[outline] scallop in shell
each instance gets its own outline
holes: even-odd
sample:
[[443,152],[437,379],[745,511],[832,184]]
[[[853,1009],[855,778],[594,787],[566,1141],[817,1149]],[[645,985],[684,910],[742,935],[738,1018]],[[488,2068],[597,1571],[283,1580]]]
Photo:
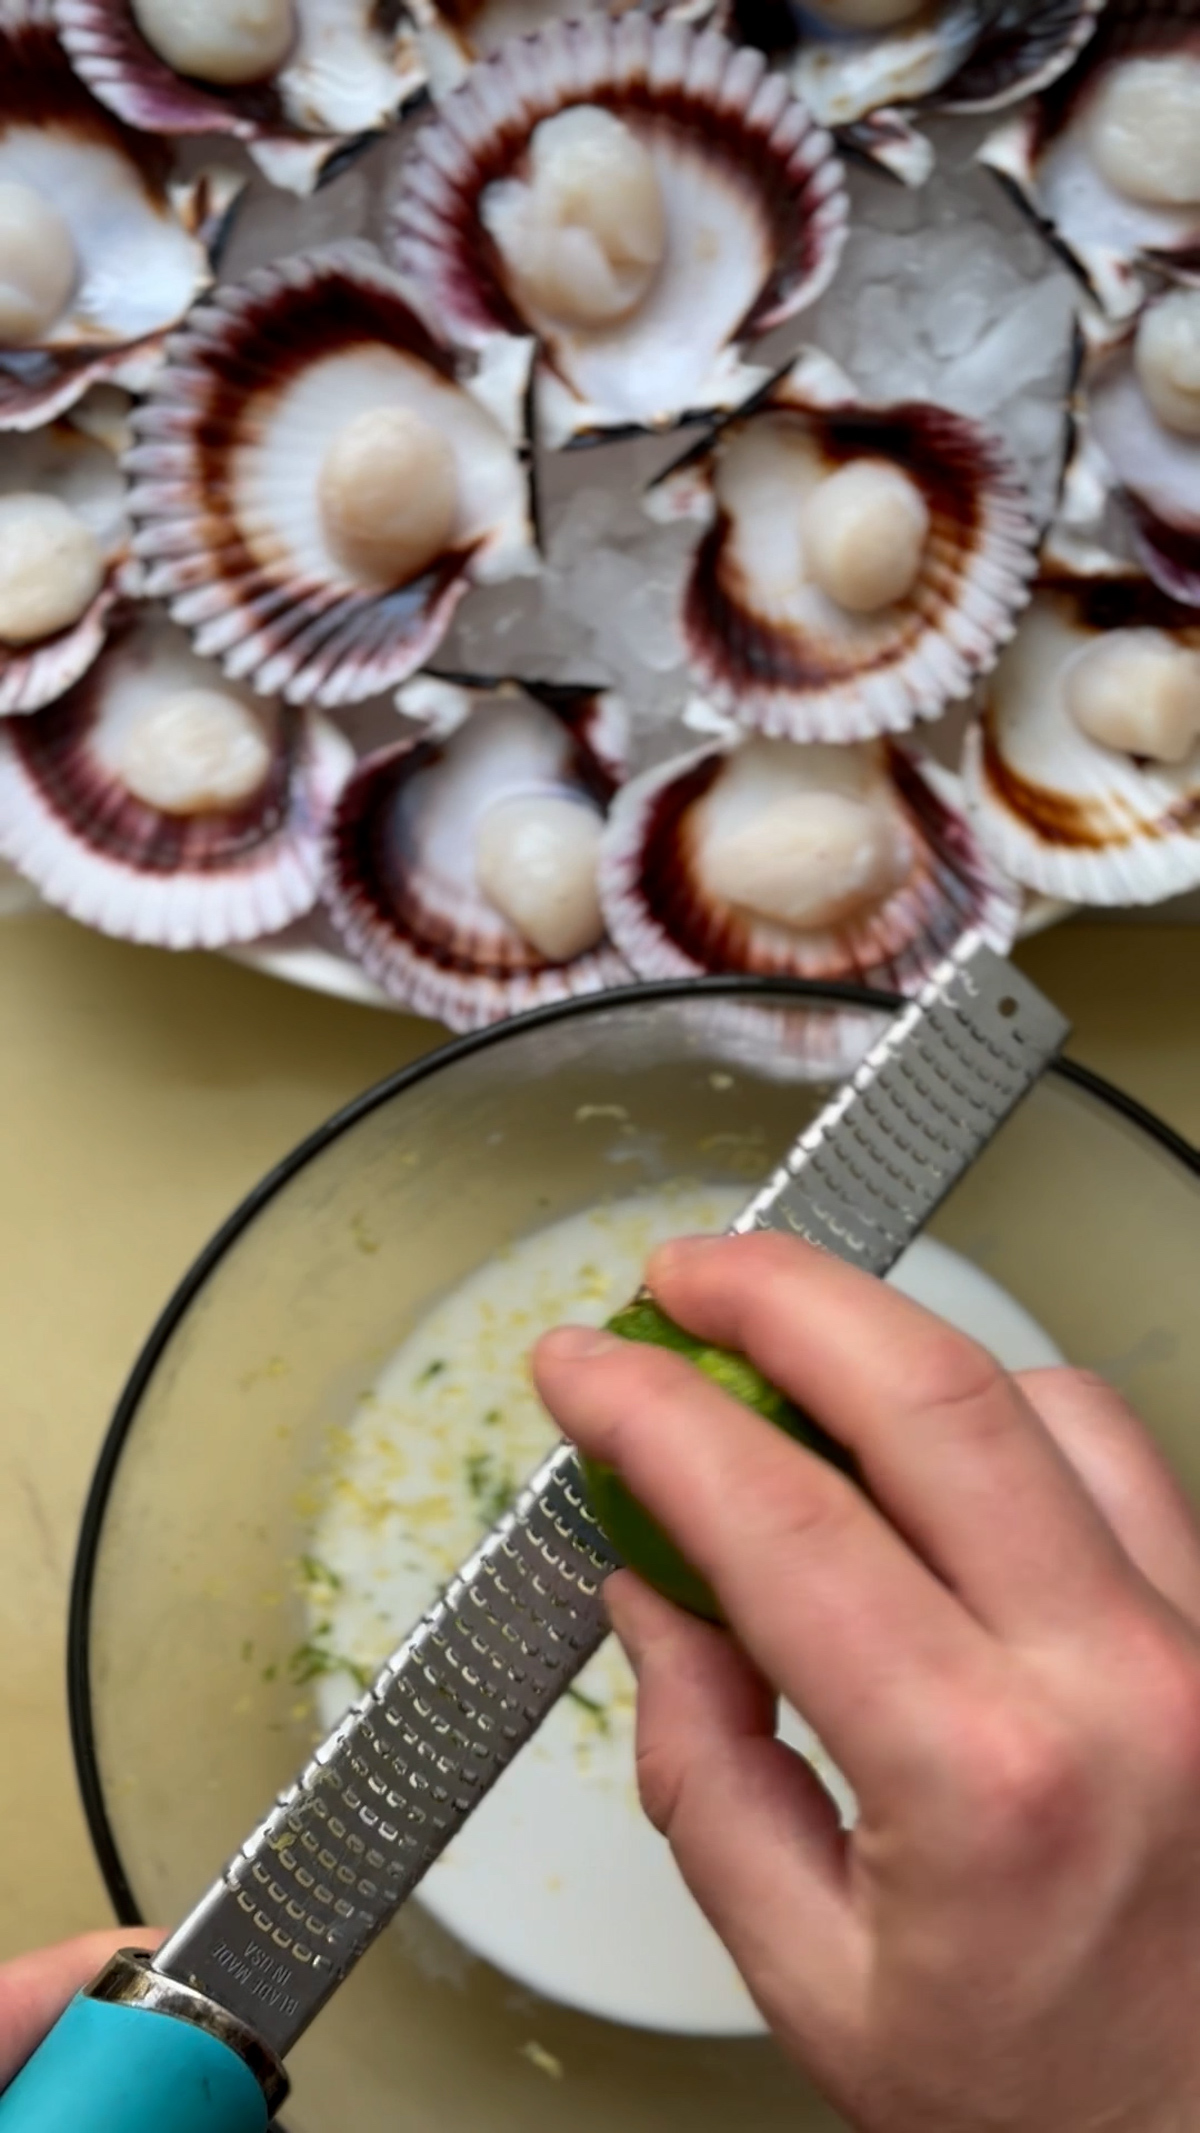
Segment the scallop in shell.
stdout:
[[1123,511],[1135,555],[1157,584],[1172,597],[1200,609],[1200,288],[1176,287],[1152,301],[1133,324],[1114,325],[1086,319],[1074,403],[1074,438],[1061,505],[1065,526],[1080,534],[1090,526],[1104,538],[1109,507],[1115,500]]
[[241,140],[271,182],[301,193],[312,190],[331,161],[360,139],[387,126],[424,86],[425,74],[412,25],[403,7],[378,5],[378,0],[54,0],[60,34],[73,66],[95,96],[128,125],[159,135],[226,135]]
[[1137,313],[1158,270],[1189,276],[1200,274],[1200,17],[1192,0],[1111,0],[1081,66],[997,131],[980,154],[1052,234],[1107,313],[1117,319]]
[[170,155],[163,145],[122,125],[93,100],[72,72],[54,36],[46,0],[6,0],[0,11],[0,429],[31,429],[65,411],[99,380],[112,377],[135,387],[145,382],[159,354],[162,334],[177,322],[212,279],[208,252],[242,183],[228,174],[203,176],[184,186],[172,184]]
[[1177,603],[1138,576],[1048,578],[1040,585],[1018,635],[993,675],[980,721],[969,736],[964,772],[968,804],[981,840],[1013,877],[1046,895],[1084,904],[1117,905],[1153,903],[1200,886],[1200,614]]
[[421,136],[404,170],[393,218],[394,256],[426,291],[433,311],[460,346],[475,348],[499,332],[536,334],[540,344],[538,419],[547,442],[558,445],[612,429],[669,427],[691,412],[735,405],[762,376],[743,362],[744,347],[815,300],[829,284],[841,255],[848,214],[843,174],[829,139],[762,56],[717,35],[634,12],[615,19],[595,14],[507,44],[468,74]]
[[63,694],[90,666],[104,644],[109,616],[121,590],[129,545],[124,483],[112,451],[69,419],[32,433],[0,433],[0,716],[33,712]]
[[1093,34],[1105,0],[1015,0],[999,8],[983,0],[808,0],[740,0],[735,13],[742,34],[781,57],[794,84],[821,123],[844,134],[846,143],[909,183],[922,183],[932,167],[932,148],[912,126],[910,113],[932,108],[960,112],[987,111],[1014,103],[1065,75]]
[[421,677],[400,694],[400,707],[425,723],[421,732],[362,759],[342,796],[329,837],[326,896],[336,927],[350,951],[391,997],[458,1030],[478,1027],[533,1006],[622,983],[630,974],[606,937],[595,884],[600,831],[625,758],[622,722],[613,703],[593,693],[516,684],[455,684]]
[[865,404],[828,358],[809,352],[651,489],[647,507],[660,519],[696,517],[705,528],[685,577],[682,623],[689,664],[708,698],[745,725],[795,740],[848,741],[905,729],[965,695],[1011,635],[1034,567],[1036,530],[1021,482],[998,439],[975,421],[926,403]]
[[600,870],[601,900],[612,938],[641,979],[735,973],[861,983],[912,994],[962,936],[972,928],[1003,953],[1013,944],[1021,913],[1020,893],[983,854],[962,813],[957,779],[897,743],[803,744],[755,737],[695,751],[633,779],[617,797],[604,839]]
[[136,421],[138,443],[127,459],[146,595],[166,600],[203,655],[219,656],[229,676],[292,702],[350,704],[394,687],[430,656],[469,585],[537,569],[524,434],[531,346],[505,338],[466,361],[454,358],[394,275],[354,247],[258,271],[194,314]]
[[353,762],[349,744],[316,715],[266,703],[225,685],[161,616],[129,613],[90,672],[56,705],[0,726],[0,853],[56,907],[107,934],[177,949],[216,948],[276,931],[315,907],[320,892],[322,836],[338,791]]

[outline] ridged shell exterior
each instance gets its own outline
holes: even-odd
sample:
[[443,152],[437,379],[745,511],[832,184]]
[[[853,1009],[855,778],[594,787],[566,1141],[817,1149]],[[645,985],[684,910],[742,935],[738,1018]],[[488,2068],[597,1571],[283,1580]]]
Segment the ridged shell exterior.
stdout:
[[[64,215],[77,247],[82,275],[78,296],[43,346],[0,351],[0,429],[33,429],[63,413],[101,380],[144,387],[161,356],[162,338],[212,279],[209,254],[218,241],[243,181],[230,173],[203,175],[183,184],[173,183],[170,153],[163,144],[120,123],[95,102],[71,70],[54,34],[47,6],[12,0],[0,12],[0,180],[10,175],[35,184]],[[106,189],[119,185],[119,212],[104,213]],[[39,150],[35,164],[28,163],[25,142]]]
[[[698,518],[706,526],[684,582],[682,625],[689,665],[708,699],[748,728],[796,741],[852,741],[907,729],[967,695],[1013,633],[1035,565],[1037,531],[1021,479],[997,436],[971,419],[925,402],[878,406],[859,401],[827,359],[809,353],[658,484],[648,500],[655,518]],[[717,500],[716,483],[721,454],[755,423],[793,417],[830,473],[859,456],[893,460],[919,484],[931,514],[931,532],[921,578],[909,599],[873,618],[834,618],[820,633],[812,624],[758,611],[735,555],[735,527]]]
[[[559,0],[524,0],[515,8],[501,0],[439,0],[412,0],[411,10],[432,93],[439,98],[458,83],[473,64],[494,52],[509,36],[534,34],[560,19],[599,11],[617,15],[627,11],[621,0],[577,0],[566,10]],[[722,27],[729,11],[727,0],[667,0],[667,4],[643,0],[643,11],[653,17]]]
[[724,1061],[737,1070],[747,1067],[785,1085],[834,1087],[852,1077],[870,1049],[884,1035],[889,1017],[878,1012],[852,1007],[796,1008],[783,1012],[755,1007],[749,1003],[705,1000],[706,1043],[714,1059]]
[[1066,76],[1095,35],[1109,0],[1017,0],[1017,4],[989,11],[991,17],[970,56],[932,99],[934,108],[955,113],[977,113],[1000,109],[1047,89]]
[[[622,327],[591,338],[543,325],[538,405],[543,435],[555,445],[618,428],[668,428],[688,413],[735,405],[760,377],[742,362],[744,348],[818,299],[836,272],[846,234],[848,208],[843,174],[829,137],[759,54],[715,34],[633,12],[615,20],[597,14],[509,44],[473,69],[422,134],[405,168],[391,224],[395,260],[426,292],[433,312],[460,346],[475,348],[496,334],[531,331],[508,287],[479,211],[484,190],[520,167],[531,132],[541,121],[574,104],[599,104],[631,124],[658,163],[667,211],[667,254],[662,276],[643,306]],[[711,197],[738,240],[721,259],[730,301],[720,315],[700,316],[692,268],[700,241],[699,203]]]
[[[550,963],[496,913],[484,931],[468,900],[452,907],[423,877],[419,860],[396,824],[397,802],[410,780],[437,767],[454,735],[442,724],[362,758],[344,791],[328,836],[325,900],[345,946],[390,999],[458,1030],[477,1028],[540,1005],[629,982],[631,971],[607,942],[566,964]],[[563,723],[569,776],[602,809],[611,802],[623,748],[613,715],[602,696],[563,688],[481,682],[467,687],[470,717],[487,717],[484,697],[526,695]]]
[[59,704],[0,726],[0,854],[53,905],[82,922],[114,936],[174,949],[217,948],[277,931],[313,909],[321,892],[323,832],[353,756],[343,737],[312,713],[281,710],[277,758],[265,788],[237,810],[191,816],[167,815],[132,796],[89,746],[117,662],[136,655],[144,631],[160,638],[164,626],[133,615],[86,677]]
[[61,39],[76,71],[97,98],[127,124],[154,135],[226,135],[243,142],[270,182],[302,194],[312,191],[331,162],[361,140],[387,126],[426,83],[414,30],[402,10],[378,7],[372,0],[296,0],[298,46],[276,78],[244,88],[214,89],[179,75],[151,49],[139,32],[127,0],[53,0]]
[[0,356],[0,431],[33,431],[65,414],[96,385],[113,384],[138,392],[149,386],[162,358],[164,337],[157,336],[133,350],[122,348],[98,354],[56,355],[6,352]]
[[1131,494],[1128,499],[1133,523],[1135,545],[1140,558],[1153,581],[1171,596],[1194,609],[1200,610],[1200,519],[1191,527],[1173,525],[1158,515],[1139,498]]
[[[1098,745],[1075,728],[1056,686],[1066,659],[1116,628],[1152,628],[1166,631],[1200,653],[1200,614],[1175,603],[1143,579],[1116,577],[1085,580],[1048,580],[1040,588],[1016,642],[991,680],[983,713],[968,738],[963,770],[967,802],[980,839],[1012,877],[1046,895],[1078,904],[1112,906],[1156,903],[1200,886],[1200,741],[1180,767],[1147,763]],[[1070,636],[1056,642],[1060,625]]]
[[741,973],[860,983],[914,994],[960,938],[973,927],[1002,954],[1011,947],[1021,922],[1021,893],[982,852],[961,808],[956,780],[902,744],[885,742],[887,769],[914,840],[916,856],[911,877],[883,902],[834,928],[809,933],[773,925],[713,898],[696,876],[689,815],[718,779],[730,752],[727,747],[703,748],[633,779],[616,798],[601,856],[601,901],[615,943],[641,979]]
[[62,696],[91,666],[105,643],[108,618],[119,596],[118,571],[113,567],[92,603],[74,627],[31,646],[19,647],[0,645],[0,718],[34,713]]
[[1080,354],[1072,402],[1072,443],[1064,478],[1061,508],[1062,525],[1077,541],[1096,540],[1103,549],[1110,506],[1115,502],[1124,515],[1133,552],[1154,583],[1172,599],[1200,609],[1200,442],[1164,429],[1147,403],[1133,365],[1137,321],[1114,325],[1088,316],[1080,336]]
[[1093,35],[1105,0],[1017,0],[999,10],[980,0],[945,0],[893,29],[858,34],[823,30],[817,18],[785,0],[741,0],[734,13],[739,33],[780,60],[819,121],[835,130],[847,148],[867,157],[909,185],[921,185],[932,169],[933,149],[911,120],[929,111],[982,112],[1003,108],[1050,85],[1068,71]]
[[[192,631],[197,652],[220,659],[227,673],[267,694],[329,707],[363,701],[398,685],[432,655],[468,586],[478,577],[536,568],[523,429],[531,352],[527,343],[492,344],[499,361],[488,369],[488,350],[461,364],[419,315],[397,278],[355,247],[259,270],[196,311],[171,346],[169,361],[135,423],[139,442],[128,456],[136,554],[144,563],[143,593],[166,601],[175,620]],[[474,420],[486,416],[511,460],[520,501],[515,521],[455,543],[420,579],[383,592],[307,569],[286,546],[287,525],[272,519],[265,547],[259,513],[241,503],[249,466],[281,393],[332,356],[377,346],[396,351],[422,369],[470,397]]]
[[1161,271],[1189,280],[1200,277],[1200,210],[1138,209],[1111,191],[1083,154],[1083,136],[1089,104],[1109,69],[1125,60],[1188,49],[1200,56],[1200,21],[1193,0],[1109,0],[1079,66],[995,132],[980,151],[980,160],[993,170],[1051,237],[1105,312],[1116,320],[1136,314]]
[[[107,563],[104,580],[88,608],[74,625],[46,639],[22,646],[0,644],[0,718],[33,712],[56,700],[88,670],[105,643],[109,617],[127,582],[128,545],[119,472],[107,451],[67,422],[33,435],[0,432],[0,495],[22,490],[49,491],[79,509],[101,539]],[[112,498],[97,493],[96,467],[105,467],[111,474]],[[82,495],[72,476],[76,467],[84,485]]]

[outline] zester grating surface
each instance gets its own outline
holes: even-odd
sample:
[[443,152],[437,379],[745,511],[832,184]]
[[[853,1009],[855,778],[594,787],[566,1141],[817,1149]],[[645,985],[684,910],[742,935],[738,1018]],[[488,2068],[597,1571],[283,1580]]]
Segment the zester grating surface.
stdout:
[[159,1954],[154,1967],[205,1992],[242,2018],[282,2057],[582,1668],[608,1632],[598,1590],[616,1561],[586,1503],[574,1453],[562,1446],[543,1465],[516,1504],[316,1755],[190,1918]]
[[1054,1056],[1068,1033],[1068,1023],[1018,971],[984,946],[967,941],[935,976],[928,990],[893,1022],[850,1081],[801,1138],[795,1148],[734,1225],[736,1233],[762,1229],[788,1230],[879,1277],[887,1273]]
[[[282,2057],[544,1718],[606,1634],[599,1587],[615,1560],[587,1507],[573,1451],[563,1446],[545,1463],[515,1506],[393,1658],[154,1962],[159,1973],[196,1986],[252,2027]],[[887,1034],[734,1227],[788,1229],[879,1275],[887,1271],[1048,1064],[1066,1034],[1066,1023],[1016,971],[979,944],[967,941]]]

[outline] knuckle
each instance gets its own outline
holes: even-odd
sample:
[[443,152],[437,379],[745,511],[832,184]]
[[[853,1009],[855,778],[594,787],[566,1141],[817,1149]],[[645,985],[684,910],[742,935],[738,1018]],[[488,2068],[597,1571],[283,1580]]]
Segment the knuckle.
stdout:
[[1115,1405],[1126,1406],[1114,1389],[1099,1372],[1080,1366],[1060,1366],[1049,1373],[1056,1381],[1078,1394],[1090,1404],[1102,1402],[1109,1406]]
[[1052,1414],[1058,1412],[1087,1418],[1092,1425],[1121,1415],[1134,1420],[1132,1410],[1110,1383],[1100,1373],[1082,1366],[1057,1365],[1041,1367],[1016,1373],[1016,1382],[1037,1409],[1041,1403],[1048,1403]]
[[953,1416],[958,1424],[989,1435],[996,1424],[995,1394],[1007,1383],[1003,1369],[987,1351],[948,1327],[932,1329],[922,1344],[920,1353],[913,1357],[907,1376],[906,1404],[919,1412]]
[[629,1433],[640,1429],[648,1416],[659,1415],[694,1395],[695,1375],[690,1365],[680,1356],[648,1344],[629,1342],[604,1359],[599,1368],[604,1374],[599,1383],[615,1436],[623,1441]]
[[799,1238],[788,1236],[778,1231],[759,1230],[729,1239],[729,1249],[740,1261],[765,1273],[777,1271],[793,1274],[811,1247],[806,1247]]
[[751,1493],[735,1512],[738,1529],[754,1543],[751,1551],[760,1581],[771,1563],[782,1563],[814,1550],[833,1551],[847,1546],[861,1515],[850,1489],[835,1475],[812,1463],[811,1470],[787,1475],[787,1485],[775,1489],[770,1495]]
[[629,1341],[606,1358],[606,1366],[621,1388],[654,1400],[671,1399],[694,1382],[691,1367],[682,1356],[648,1342]]
[[977,1867],[1005,1876],[1037,1874],[1073,1855],[1090,1822],[1090,1784],[1087,1758],[1066,1727],[1047,1712],[1006,1713],[998,1722],[980,1724],[964,1755],[960,1776],[965,1788],[967,1847]]
[[1180,1790],[1190,1806],[1200,1785],[1200,1652],[1189,1639],[1157,1624],[1149,1635],[1143,1633],[1136,1656],[1136,1695],[1141,1735],[1172,1790]]
[[732,1297],[743,1330],[776,1318],[782,1304],[797,1295],[797,1283],[806,1274],[813,1249],[797,1237],[764,1229],[726,1238],[723,1247],[722,1280],[726,1293]]

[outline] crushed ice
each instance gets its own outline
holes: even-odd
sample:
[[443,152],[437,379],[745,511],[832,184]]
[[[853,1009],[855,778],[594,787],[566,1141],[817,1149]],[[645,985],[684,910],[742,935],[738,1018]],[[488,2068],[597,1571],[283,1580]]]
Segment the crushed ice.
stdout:
[[[803,341],[830,353],[868,398],[932,398],[997,427],[1022,467],[1040,515],[1048,516],[1058,484],[1066,433],[1065,405],[1072,360],[1076,288],[1068,271],[974,156],[990,122],[945,120],[932,126],[939,160],[927,187],[913,192],[870,170],[851,168],[852,233],[841,272],[822,304],[754,351],[754,361],[780,366]],[[676,596],[694,529],[652,526],[640,509],[644,486],[685,447],[678,434],[621,441],[540,459],[537,478],[547,568],[542,576],[470,592],[434,664],[449,670],[615,685],[629,709],[640,761],[655,760],[681,746],[681,718],[690,697],[675,618]],[[300,202],[255,183],[221,265],[225,280],[299,249],[351,238],[379,241],[379,199],[406,141],[406,127],[310,200]]]

